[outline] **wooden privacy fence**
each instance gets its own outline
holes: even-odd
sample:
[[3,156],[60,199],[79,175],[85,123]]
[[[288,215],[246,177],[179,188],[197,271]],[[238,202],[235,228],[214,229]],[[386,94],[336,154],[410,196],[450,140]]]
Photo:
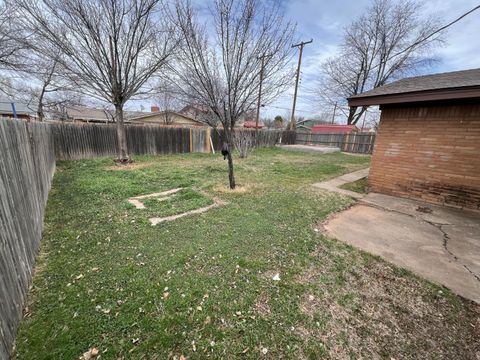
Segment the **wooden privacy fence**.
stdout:
[[35,257],[40,243],[45,207],[55,166],[55,157],[53,143],[53,138],[49,125],[41,123],[27,123],[22,121],[0,120],[0,275],[0,359],[8,359],[11,345],[15,337],[17,326],[20,319],[27,290],[29,286]]
[[[112,156],[116,155],[117,137],[115,125],[105,125],[83,124],[85,125],[55,123],[50,125],[54,136],[55,152],[58,160],[63,160],[92,158],[100,156]],[[127,142],[129,152],[134,155],[148,155],[167,154],[191,152],[195,151],[200,152],[205,148],[205,141],[199,133],[205,131],[201,129],[175,128],[171,128],[155,126],[137,126],[132,125],[126,126]]]
[[[148,155],[184,153],[193,152],[211,152],[212,144],[215,151],[219,151],[222,147],[221,136],[223,129],[216,130],[209,128],[179,128],[152,126],[144,126],[130,125],[126,127],[127,139],[127,145],[130,153],[134,155]],[[114,156],[116,152],[117,139],[115,125],[104,125],[86,124],[82,125],[56,123],[50,124],[54,137],[55,151],[57,159],[62,160],[91,158],[101,156]],[[291,143],[293,138],[291,132],[279,130],[260,130],[257,135],[254,130],[242,130],[244,132],[249,132],[254,136],[258,135],[258,146],[274,146],[282,140],[282,143]]]
[[[251,129],[239,129],[236,131],[240,131],[243,133],[250,133],[253,138],[258,137],[258,146],[263,147],[269,147],[274,146],[281,143],[284,144],[292,144],[288,142],[291,141],[291,133],[295,133],[294,132],[279,130],[259,130],[258,133]],[[215,151],[220,151],[223,145],[221,139],[224,131],[222,128],[217,130],[212,130],[211,133],[212,140]]]
[[367,154],[371,154],[373,150],[376,135],[374,134],[357,133],[345,134],[319,134],[302,132],[298,132],[296,135],[295,144],[315,145],[319,145],[337,147],[346,152]]

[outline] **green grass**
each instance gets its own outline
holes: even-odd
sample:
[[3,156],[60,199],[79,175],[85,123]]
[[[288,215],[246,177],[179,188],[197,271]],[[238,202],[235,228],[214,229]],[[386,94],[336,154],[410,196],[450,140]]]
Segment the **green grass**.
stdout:
[[339,187],[346,190],[348,190],[353,191],[359,193],[365,194],[368,193],[368,180],[365,176],[365,178],[360,179],[353,182],[344,184]]
[[205,207],[213,203],[212,199],[190,188],[186,188],[161,200],[158,198],[151,198],[142,200],[147,209],[137,209],[133,208],[129,214],[130,216],[143,215],[154,217],[165,217],[182,213],[192,210]]
[[[478,314],[473,306],[447,291],[332,239],[320,235],[316,225],[332,213],[350,205],[351,198],[311,188],[313,183],[368,166],[369,158],[337,154],[322,155],[287,152],[277,149],[259,149],[245,159],[235,159],[238,190],[231,192],[227,186],[226,164],[219,155],[193,154],[156,157],[135,157],[136,165],[119,171],[108,158],[58,163],[48,204],[41,250],[28,300],[28,308],[18,331],[14,359],[77,359],[91,347],[98,347],[102,359],[163,359],[185,357],[189,359],[328,358],[418,358],[466,358],[473,354],[475,343],[474,325]],[[227,203],[202,214],[186,217],[152,227],[147,220],[154,213],[171,214],[207,204],[214,195]],[[177,188],[187,189],[164,203],[154,202],[144,211],[135,209],[126,201],[130,197]],[[273,281],[272,276],[279,272],[281,281]]]

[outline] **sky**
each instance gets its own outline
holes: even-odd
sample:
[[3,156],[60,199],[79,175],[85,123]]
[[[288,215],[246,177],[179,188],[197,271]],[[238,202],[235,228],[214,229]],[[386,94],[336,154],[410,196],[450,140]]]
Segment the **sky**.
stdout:
[[[323,113],[311,92],[315,89],[319,71],[319,65],[326,59],[335,55],[342,40],[343,29],[350,24],[355,17],[364,12],[371,0],[283,0],[283,5],[286,17],[297,23],[300,40],[307,41],[313,38],[313,43],[305,46],[302,59],[301,78],[297,103],[297,110],[296,115],[308,117]],[[434,53],[438,61],[430,68],[424,69],[423,73],[434,73],[468,69],[480,67],[480,10],[477,10],[451,27],[445,35],[445,44]],[[480,0],[424,0],[424,14],[436,16],[442,25],[450,22],[479,4]],[[293,87],[269,106],[265,106],[262,110],[262,117],[286,116],[291,110],[294,91]]]
[[[300,40],[305,41],[313,39],[313,43],[306,45],[303,53],[300,82],[296,108],[296,117],[313,118],[323,113],[331,111],[322,108],[314,93],[318,88],[318,81],[320,64],[327,59],[336,55],[342,40],[344,29],[357,17],[364,13],[372,0],[279,0],[284,11],[286,19],[297,24],[298,36]],[[436,49],[433,55],[437,60],[431,67],[422,69],[418,74],[428,74],[476,68],[480,68],[480,10],[477,10],[449,28],[444,37],[445,42],[440,48]],[[423,8],[421,13],[426,17],[433,16],[443,25],[448,23],[480,4],[480,0],[422,0]],[[278,115],[290,120],[293,99],[294,85],[272,103],[262,107],[260,117],[265,118],[273,118]],[[200,21],[209,23],[210,19],[209,1],[201,0],[193,0],[194,5],[199,12]],[[337,111],[336,123],[346,123],[346,117]],[[144,107],[148,112],[150,106],[150,102],[141,102]],[[378,111],[372,110],[372,118],[378,118]],[[294,62],[299,58],[295,55]]]

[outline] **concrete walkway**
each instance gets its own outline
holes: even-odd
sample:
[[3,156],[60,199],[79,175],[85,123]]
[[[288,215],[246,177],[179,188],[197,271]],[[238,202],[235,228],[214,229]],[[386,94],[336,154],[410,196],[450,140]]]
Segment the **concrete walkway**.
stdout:
[[364,169],[349,173],[336,178],[321,182],[313,184],[313,186],[319,188],[340,193],[346,195],[350,196],[357,199],[363,198],[366,194],[363,194],[343,189],[340,188],[341,185],[359,180],[368,176],[369,168]]
[[374,193],[370,193],[352,207],[335,215],[324,224],[326,234],[373,254],[381,256],[386,260],[439,284],[446,286],[456,293],[480,304],[480,213],[476,212],[432,205],[410,200]]

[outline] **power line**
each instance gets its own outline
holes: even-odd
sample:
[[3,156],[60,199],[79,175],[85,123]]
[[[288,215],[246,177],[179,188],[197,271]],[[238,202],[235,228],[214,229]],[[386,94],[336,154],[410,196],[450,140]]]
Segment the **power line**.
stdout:
[[[480,4],[469,11],[463,14],[459,17],[451,22],[441,27],[433,32],[422,39],[418,40],[413,44],[399,52],[398,52],[390,57],[389,60],[408,51],[419,44],[425,41],[444,30],[458,22],[462,19],[467,16],[471,13],[479,9],[480,9]],[[379,63],[376,67],[380,66],[380,64]]]
[[[277,109],[291,111],[291,108],[282,107],[270,105],[265,105],[265,107],[269,107]],[[296,109],[296,112],[313,113],[311,111],[301,110]]]
[[[449,23],[439,28],[423,38],[418,40],[413,44],[402,50],[392,55],[385,60],[377,64],[372,66],[371,69],[373,70],[381,66],[392,59],[408,51],[437,34],[453,25],[480,8],[480,5],[477,6],[465,13]],[[347,80],[356,80],[353,76]]]

